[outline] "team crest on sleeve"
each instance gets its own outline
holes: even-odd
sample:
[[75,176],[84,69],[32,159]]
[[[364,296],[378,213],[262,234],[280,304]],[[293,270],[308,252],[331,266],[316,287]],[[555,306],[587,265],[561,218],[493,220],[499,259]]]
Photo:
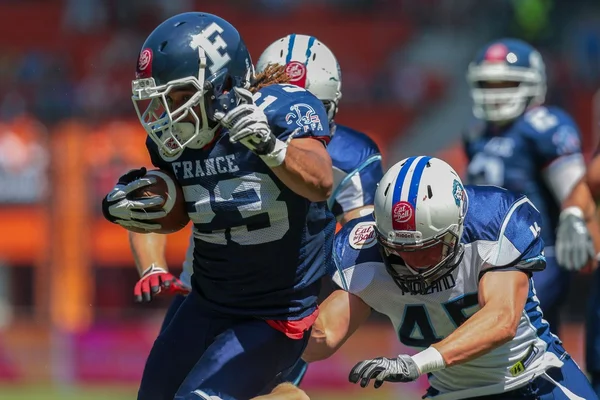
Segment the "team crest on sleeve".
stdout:
[[349,243],[352,248],[357,250],[369,248],[373,246],[376,242],[376,239],[374,227],[374,222],[361,222],[356,225],[351,231],[349,237]]
[[314,108],[307,104],[303,103],[298,103],[290,107],[290,112],[286,115],[285,119],[287,124],[290,125],[294,123],[300,127],[304,132],[308,132],[309,130],[316,131],[322,131],[323,127],[319,117]]

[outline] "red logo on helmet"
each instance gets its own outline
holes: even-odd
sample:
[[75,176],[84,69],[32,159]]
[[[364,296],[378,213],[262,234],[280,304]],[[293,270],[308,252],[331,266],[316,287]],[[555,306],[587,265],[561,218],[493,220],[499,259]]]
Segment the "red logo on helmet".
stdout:
[[151,67],[153,55],[152,50],[148,48],[142,50],[139,57],[137,67],[137,74],[136,74],[138,78],[146,78],[151,76],[152,67]]
[[506,61],[506,58],[509,52],[507,47],[504,44],[498,43],[493,45],[488,48],[484,57],[486,61],[493,62],[501,62]]
[[392,212],[392,222],[394,230],[415,230],[414,217],[414,208],[409,202],[401,201],[393,205]]
[[292,61],[286,65],[286,73],[290,79],[290,83],[304,88],[306,83],[306,66],[301,63],[296,61]]

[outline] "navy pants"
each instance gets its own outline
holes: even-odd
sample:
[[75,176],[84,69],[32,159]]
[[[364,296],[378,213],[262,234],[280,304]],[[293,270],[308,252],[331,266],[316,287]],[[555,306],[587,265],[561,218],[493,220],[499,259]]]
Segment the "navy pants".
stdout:
[[[276,375],[292,366],[301,356],[311,332],[307,332],[302,340],[292,340],[260,319],[234,317],[216,313],[205,308],[197,295],[193,292],[183,299],[176,298],[166,317],[161,331],[154,344],[146,363],[138,395],[138,400],[191,400],[208,399],[214,395],[224,400],[248,399],[257,395],[266,388],[272,386]],[[176,302],[181,302],[178,308]]]

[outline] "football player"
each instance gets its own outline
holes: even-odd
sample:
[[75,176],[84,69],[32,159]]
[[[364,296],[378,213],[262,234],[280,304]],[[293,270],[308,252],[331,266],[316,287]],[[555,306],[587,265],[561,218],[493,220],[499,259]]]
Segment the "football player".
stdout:
[[351,221],[336,235],[334,249],[340,268],[332,277],[342,290],[337,290],[324,301],[312,338],[303,356],[308,361],[321,360],[335,352],[375,310],[388,316],[404,345],[421,350],[414,356],[377,357],[357,363],[349,375],[349,381],[367,387],[372,381],[376,389],[386,382],[410,382],[427,373],[431,385],[424,398],[443,400],[474,398],[487,399],[597,399],[587,379],[550,329],[543,317],[531,274],[545,268],[542,215],[527,197],[495,186],[463,186],[458,174],[442,160],[421,155],[400,161],[385,174],[376,191],[374,214]]
[[[340,225],[371,210],[376,184],[383,175],[380,151],[375,143],[365,134],[334,122],[342,94],[341,89],[341,70],[333,53],[321,42],[315,38],[307,35],[291,34],[274,42],[263,52],[257,63],[257,72],[263,73],[272,65],[283,65],[291,83],[305,88],[323,102],[327,110],[332,138],[327,148],[333,163],[334,182],[332,194],[329,198],[328,203]],[[134,291],[137,301],[150,301],[152,295],[157,293],[186,294],[192,271],[193,249],[194,242],[192,239],[183,265],[183,271],[179,279],[175,277],[167,271],[164,255],[166,236],[156,234],[144,235],[130,233],[132,248],[141,277]],[[177,298],[174,303],[179,304],[184,298]],[[168,314],[172,314],[176,307],[172,307]]]
[[256,67],[257,72],[264,72],[269,66],[283,65],[291,83],[304,88],[313,94],[324,103],[327,111],[332,137],[327,149],[332,159],[334,175],[334,190],[328,201],[332,211],[341,225],[352,219],[371,212],[377,183],[383,175],[380,152],[375,142],[364,134],[334,121],[342,94],[341,90],[342,84],[341,69],[333,52],[323,43],[311,35],[291,34],[275,41],[265,49],[259,58]]
[[[291,34],[272,43],[259,58],[256,68],[259,74],[263,74],[277,65],[284,66],[290,83],[303,87],[322,101],[327,111],[332,139],[326,149],[332,158],[334,179],[333,190],[327,203],[341,225],[352,219],[371,212],[376,186],[383,175],[380,151],[374,141],[364,134],[334,122],[341,96],[341,72],[336,57],[323,43],[311,36]],[[166,314],[161,330],[166,327],[182,302],[191,284],[194,244],[193,235],[190,241],[180,277],[175,277],[168,271],[164,254],[167,237],[157,234],[142,234],[129,232],[131,247],[141,277],[134,289],[134,295],[138,301],[150,301],[153,295],[162,294],[176,294]],[[299,385],[308,366],[300,360],[290,373],[282,377]]]
[[[586,315],[586,350],[585,354],[586,360],[586,369],[589,375],[594,390],[600,397],[600,268],[596,268],[593,273],[593,277]],[[598,226],[598,221],[596,217],[595,218],[597,209],[594,203],[600,203],[600,148],[598,148],[591,162],[588,167],[586,176],[582,180],[578,186],[578,190],[572,192],[566,202],[570,206],[577,207],[583,210],[586,220],[590,220],[595,223],[591,225],[592,230],[597,232]]]
[[569,287],[571,272],[583,268],[595,255],[593,244],[585,223],[587,216],[580,207],[569,206],[564,202],[571,192],[579,191],[578,182],[586,170],[580,146],[580,136],[577,126],[566,112],[556,107],[543,105],[546,92],[545,66],[539,53],[527,43],[516,39],[502,39],[484,46],[468,67],[467,79],[471,87],[475,120],[466,132],[464,145],[469,161],[467,172],[469,183],[501,186],[517,193],[525,193],[540,212],[544,228],[542,234],[546,246],[545,251],[547,266],[545,270],[534,274],[538,295],[545,317],[556,334],[559,330],[559,307],[565,299]]
[[[334,118],[338,110],[338,104],[342,96],[341,88],[342,84],[340,66],[333,52],[323,43],[311,35],[291,34],[275,41],[264,50],[256,65],[257,72],[262,72],[273,66],[284,66],[291,83],[304,88],[309,91],[322,101],[327,111],[332,137],[327,149],[332,159],[334,178],[333,192],[328,201],[330,208],[341,225],[355,218],[371,213],[376,187],[383,174],[380,151],[374,141],[365,134],[335,122]],[[299,385],[309,366],[300,359],[289,374],[285,374],[281,378]],[[325,298],[332,290],[331,284],[324,284],[324,291],[321,295]]]
[[[325,203],[332,190],[333,177],[331,161],[325,146],[331,140],[327,113],[322,103],[306,90],[294,85],[277,83],[288,79],[282,69],[273,68],[256,77],[249,54],[237,30],[225,20],[207,13],[191,12],[171,17],[156,28],[146,40],[139,55],[136,76],[132,85],[134,105],[141,123],[148,133],[147,147],[155,167],[173,172],[182,187],[193,227],[194,236],[192,289],[156,340],[147,361],[137,399],[247,399],[257,395],[272,382],[276,375],[292,366],[300,356],[310,335],[310,328],[318,314],[316,302],[321,278],[330,267],[335,219]],[[102,203],[106,219],[126,227],[152,232],[158,226],[144,211],[165,199],[130,199],[126,194],[134,187],[144,187],[142,170],[126,174]]]

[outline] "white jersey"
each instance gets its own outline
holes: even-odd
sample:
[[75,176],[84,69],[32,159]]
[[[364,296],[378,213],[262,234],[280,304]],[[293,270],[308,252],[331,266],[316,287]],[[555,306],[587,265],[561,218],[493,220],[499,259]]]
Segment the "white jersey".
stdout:
[[[466,192],[470,199],[462,241],[464,248],[464,255],[458,267],[423,293],[415,295],[402,291],[388,272],[380,254],[375,236],[373,216],[369,216],[354,220],[345,225],[336,238],[335,251],[338,270],[333,273],[333,280],[342,288],[359,297],[375,310],[389,317],[401,342],[405,345],[419,349],[425,348],[445,338],[479,309],[478,298],[479,279],[487,269],[512,269],[517,262],[520,268],[543,264],[543,242],[540,237],[540,214],[525,196],[520,197],[497,187],[467,187]],[[548,325],[543,318],[531,279],[529,295],[514,339],[490,352],[470,362],[433,372],[429,379],[431,386],[441,392],[443,398],[464,398],[507,391],[527,384],[535,373],[546,368],[544,357],[548,343],[557,339],[549,331]]]

